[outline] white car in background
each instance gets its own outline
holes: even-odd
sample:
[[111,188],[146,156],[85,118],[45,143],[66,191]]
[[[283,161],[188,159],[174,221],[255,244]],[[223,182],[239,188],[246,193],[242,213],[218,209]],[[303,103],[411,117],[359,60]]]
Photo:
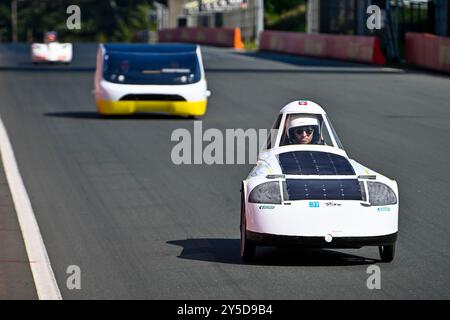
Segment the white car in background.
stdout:
[[281,110],[272,130],[266,149],[260,153],[257,164],[242,183],[241,198],[241,256],[245,262],[254,260],[256,245],[272,245],[277,246],[288,245],[324,248],[360,248],[364,246],[378,246],[382,262],[393,261],[398,230],[399,197],[397,183],[349,158],[342,145],[325,112],[320,106],[311,101],[303,100],[289,103]]
[[56,32],[47,32],[44,37],[44,43],[33,43],[31,47],[31,54],[32,62],[36,64],[39,63],[56,63],[58,62],[68,64],[72,61],[73,52],[72,43],[58,43],[58,37]]

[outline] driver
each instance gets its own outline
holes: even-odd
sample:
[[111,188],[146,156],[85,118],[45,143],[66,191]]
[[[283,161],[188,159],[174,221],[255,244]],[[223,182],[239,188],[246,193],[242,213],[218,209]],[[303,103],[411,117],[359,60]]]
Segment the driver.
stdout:
[[291,115],[287,125],[287,136],[290,144],[318,144],[320,140],[320,129],[319,122],[315,116],[311,115]]
[[46,43],[57,42],[57,33],[53,31],[49,32],[48,31],[45,35],[44,42]]

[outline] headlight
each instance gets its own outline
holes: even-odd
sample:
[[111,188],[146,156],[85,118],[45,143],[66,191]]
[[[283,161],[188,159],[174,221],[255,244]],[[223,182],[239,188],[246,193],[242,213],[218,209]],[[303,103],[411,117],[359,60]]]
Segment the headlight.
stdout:
[[272,171],[270,166],[264,162],[260,161],[259,161],[257,165],[253,168],[251,172],[249,173],[248,178],[251,178],[259,175],[263,175],[270,174]]
[[253,203],[276,204],[281,204],[281,199],[280,186],[278,181],[274,181],[270,182],[266,182],[259,185],[252,190],[249,196],[249,202]]
[[392,205],[397,203],[397,199],[396,195],[392,189],[388,186],[382,183],[378,182],[368,181],[367,183],[369,196],[369,200],[372,206],[377,206]]

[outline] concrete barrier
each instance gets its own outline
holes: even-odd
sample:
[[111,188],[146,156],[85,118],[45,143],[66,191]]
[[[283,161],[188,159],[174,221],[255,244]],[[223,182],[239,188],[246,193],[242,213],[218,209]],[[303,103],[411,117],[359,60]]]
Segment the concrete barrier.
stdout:
[[436,70],[450,72],[450,37],[440,37],[435,35],[422,33],[406,33],[406,59],[407,63],[431,69]]
[[228,28],[175,28],[173,29],[165,29],[159,30],[158,35],[159,42],[185,42],[203,44],[218,46],[231,47],[238,49],[244,48],[244,45],[242,41],[240,28],[236,28],[232,29]]
[[261,36],[260,50],[271,51],[292,54],[337,59],[381,65],[385,65],[385,59],[382,52],[379,38],[370,36],[354,36],[342,35],[320,34],[308,34],[296,32],[264,31]]

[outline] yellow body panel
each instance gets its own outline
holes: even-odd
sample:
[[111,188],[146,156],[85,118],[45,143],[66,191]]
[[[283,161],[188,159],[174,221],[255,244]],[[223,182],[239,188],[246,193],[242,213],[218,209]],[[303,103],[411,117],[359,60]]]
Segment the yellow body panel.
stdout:
[[100,114],[107,115],[123,115],[132,114],[138,112],[162,112],[175,115],[192,116],[201,116],[205,114],[207,102],[207,100],[190,102],[182,101],[120,101],[98,100],[96,102],[97,110]]

